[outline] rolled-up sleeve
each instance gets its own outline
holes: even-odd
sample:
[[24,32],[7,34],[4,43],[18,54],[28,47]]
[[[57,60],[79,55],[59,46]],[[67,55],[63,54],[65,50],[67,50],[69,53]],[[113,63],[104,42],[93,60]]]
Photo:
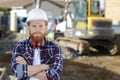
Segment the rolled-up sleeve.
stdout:
[[11,63],[10,63],[13,74],[20,80],[26,78],[27,76],[27,65],[25,64],[21,64],[17,63],[16,58],[18,56],[22,56],[21,53],[21,48],[19,44],[16,44],[14,48],[13,49],[12,58],[11,59]]
[[60,80],[60,78],[62,74],[63,65],[63,61],[62,52],[60,47],[55,47],[55,49],[53,49],[53,52],[54,56],[52,57],[53,61],[53,63],[49,65],[52,67],[50,69],[46,71],[46,74],[48,78],[48,80]]

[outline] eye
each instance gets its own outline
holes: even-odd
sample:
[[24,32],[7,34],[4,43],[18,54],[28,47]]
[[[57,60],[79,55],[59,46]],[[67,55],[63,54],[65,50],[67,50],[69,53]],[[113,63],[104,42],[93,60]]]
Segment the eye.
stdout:
[[36,28],[36,25],[32,25],[33,28]]

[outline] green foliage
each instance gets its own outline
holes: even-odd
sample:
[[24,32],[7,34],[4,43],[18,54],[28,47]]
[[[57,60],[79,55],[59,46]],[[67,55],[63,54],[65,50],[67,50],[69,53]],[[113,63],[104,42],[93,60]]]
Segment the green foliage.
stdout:
[[12,9],[8,8],[0,8],[0,11],[3,11],[4,13],[4,15],[9,15],[10,14],[10,10]]

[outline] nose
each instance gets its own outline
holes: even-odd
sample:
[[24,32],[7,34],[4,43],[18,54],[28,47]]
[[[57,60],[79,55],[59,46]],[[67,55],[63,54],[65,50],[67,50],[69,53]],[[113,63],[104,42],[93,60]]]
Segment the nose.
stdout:
[[36,25],[35,30],[37,32],[41,31],[41,30],[38,25],[37,27]]

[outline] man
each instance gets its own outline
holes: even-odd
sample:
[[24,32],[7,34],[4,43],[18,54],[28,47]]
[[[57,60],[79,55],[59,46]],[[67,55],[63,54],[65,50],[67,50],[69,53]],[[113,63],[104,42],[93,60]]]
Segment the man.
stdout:
[[47,40],[45,37],[45,35],[47,31],[48,19],[46,13],[41,9],[39,9],[35,8],[37,9],[32,9],[28,14],[27,21],[26,21],[28,25],[28,29],[30,36],[30,38],[22,42],[20,42],[16,43],[15,47],[13,48],[13,52],[11,60],[11,65],[12,71],[16,77],[20,80],[60,80],[61,75],[62,73],[63,65],[63,61],[61,49],[59,46],[52,42]]

